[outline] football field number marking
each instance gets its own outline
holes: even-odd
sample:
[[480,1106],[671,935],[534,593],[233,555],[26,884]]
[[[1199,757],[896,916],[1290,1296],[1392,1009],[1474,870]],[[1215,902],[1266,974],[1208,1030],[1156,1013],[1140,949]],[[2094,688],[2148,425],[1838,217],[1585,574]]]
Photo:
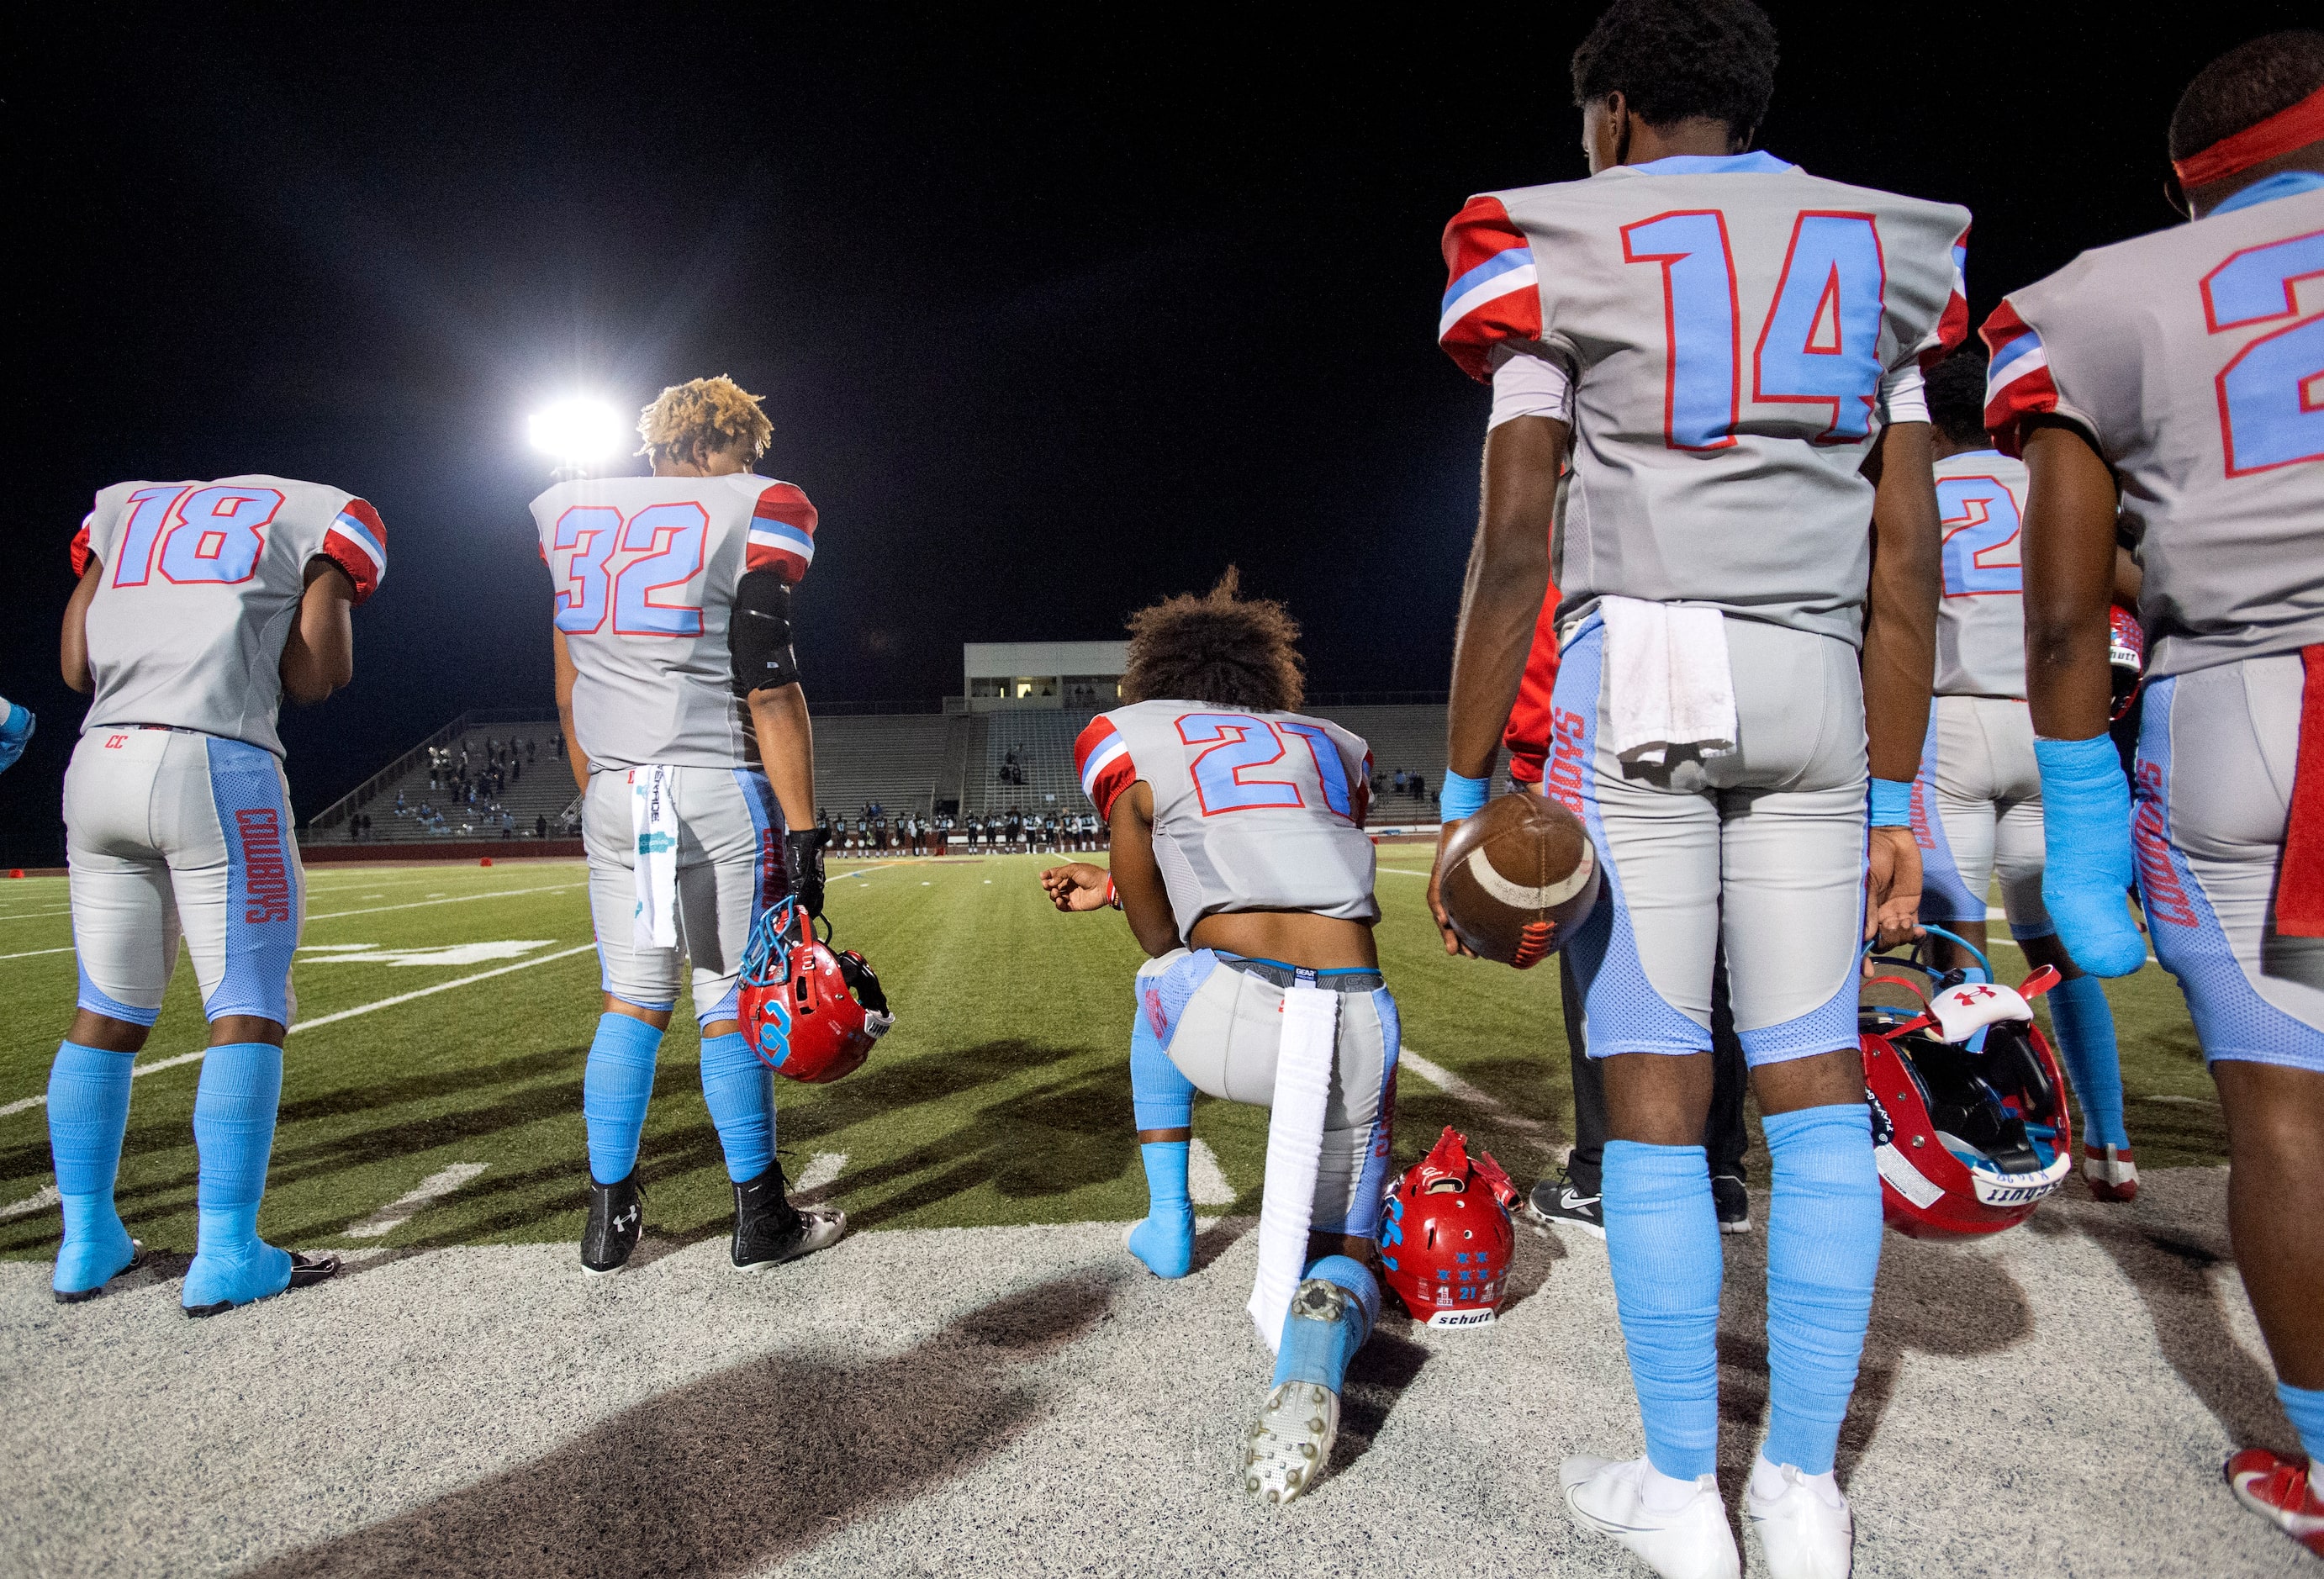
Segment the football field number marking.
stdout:
[[[1873,215],[1803,210],[1796,217],[1781,277],[1754,350],[1754,401],[1811,406],[1824,420],[1802,435],[1815,442],[1847,443],[1867,437],[1880,381],[1877,340],[1885,299],[1885,265]],[[1667,212],[1621,228],[1625,261],[1661,266],[1665,324],[1665,429],[1667,448],[1707,452],[1732,447],[1739,417],[1739,300],[1736,266],[1722,212],[1707,209]]]

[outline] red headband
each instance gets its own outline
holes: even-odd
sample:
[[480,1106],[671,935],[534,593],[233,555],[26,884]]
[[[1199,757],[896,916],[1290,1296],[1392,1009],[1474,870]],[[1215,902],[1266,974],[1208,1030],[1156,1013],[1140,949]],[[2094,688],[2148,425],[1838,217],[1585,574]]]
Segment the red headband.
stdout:
[[2236,175],[2266,160],[2324,139],[2324,88],[2320,88],[2295,104],[2173,164],[2183,189],[2194,189]]

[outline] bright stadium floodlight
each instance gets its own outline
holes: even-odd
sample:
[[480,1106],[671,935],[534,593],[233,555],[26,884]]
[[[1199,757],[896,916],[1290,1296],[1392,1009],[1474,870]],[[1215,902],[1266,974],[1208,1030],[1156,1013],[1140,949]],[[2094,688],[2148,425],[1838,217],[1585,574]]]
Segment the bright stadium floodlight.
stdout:
[[590,398],[574,398],[558,402],[528,420],[528,436],[533,447],[557,458],[556,476],[559,481],[589,476],[594,466],[618,452],[625,438],[622,420],[609,404]]

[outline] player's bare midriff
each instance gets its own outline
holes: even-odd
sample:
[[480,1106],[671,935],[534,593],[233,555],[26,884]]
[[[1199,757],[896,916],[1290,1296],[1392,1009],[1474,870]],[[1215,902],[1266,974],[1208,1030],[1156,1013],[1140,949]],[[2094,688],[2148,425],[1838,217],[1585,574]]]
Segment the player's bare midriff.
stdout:
[[1314,969],[1378,968],[1379,957],[1371,924],[1296,910],[1250,910],[1214,913],[1198,921],[1188,935],[1189,946]]

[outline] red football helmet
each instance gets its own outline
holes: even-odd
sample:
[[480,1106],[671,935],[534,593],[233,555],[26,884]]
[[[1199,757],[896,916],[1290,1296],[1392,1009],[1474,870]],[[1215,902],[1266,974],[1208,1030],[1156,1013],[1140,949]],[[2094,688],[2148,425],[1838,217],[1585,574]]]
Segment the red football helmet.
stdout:
[[2145,659],[2145,645],[2143,629],[2135,612],[2116,604],[2109,608],[2109,663],[2112,686],[2110,721],[2118,721],[2128,712],[2141,685]]
[[1932,996],[1902,976],[1884,975],[1874,979],[1904,986],[1921,999],[1923,1012],[1868,1003],[1859,1010],[1859,1036],[1886,1221],[1903,1234],[1923,1239],[1966,1238],[1996,1233],[2024,1221],[2070,1173],[2073,1152],[2066,1089],[2056,1058],[2034,1021],[2029,1002],[2061,979],[2053,968],[2043,965],[2015,990],[1997,983],[1970,982],[1914,962],[1935,983]]
[[1481,1150],[1472,1159],[1463,1136],[1448,1126],[1426,1158],[1406,1172],[1389,1193],[1378,1240],[1386,1283],[1413,1316],[1431,1326],[1464,1327],[1491,1324],[1501,1298],[1515,1242],[1510,1211],[1519,1193],[1496,1161]]
[[744,956],[738,1004],[742,1032],[758,1057],[778,1074],[807,1083],[834,1082],[861,1067],[873,1045],[895,1022],[875,974],[859,952],[835,952],[809,930],[803,939],[792,936],[797,910],[788,898],[762,915]]

